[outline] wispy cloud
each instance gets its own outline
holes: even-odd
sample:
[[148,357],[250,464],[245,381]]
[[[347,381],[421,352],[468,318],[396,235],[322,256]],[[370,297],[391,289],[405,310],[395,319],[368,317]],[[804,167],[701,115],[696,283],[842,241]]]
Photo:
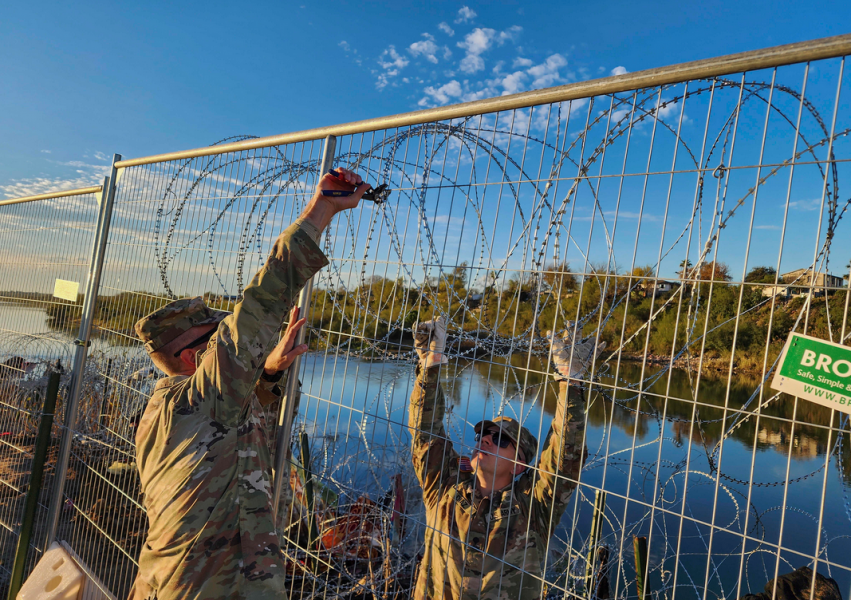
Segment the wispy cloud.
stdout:
[[[474,100],[567,83],[588,76],[586,68],[569,64],[568,54],[563,52],[544,54],[536,53],[534,48],[519,46],[524,29],[519,25],[513,25],[501,30],[472,23],[479,15],[467,5],[461,7],[453,18],[455,26],[448,19],[435,24],[433,31],[426,31],[404,45],[389,45],[373,56],[374,67],[370,69],[378,90],[416,86],[419,90],[417,104],[421,106],[435,106],[449,102]],[[350,58],[360,65],[364,52],[359,53],[350,42],[343,40],[337,44]],[[600,73],[622,74],[627,72],[623,65],[610,69],[600,66]],[[452,44],[446,44],[446,36],[454,37],[457,32],[459,40]]]
[[477,13],[465,5],[461,7],[458,12],[455,21],[456,24],[465,23],[473,19],[477,16]]
[[52,153],[51,150],[42,150],[39,152],[47,154],[51,154]]
[[453,80],[439,87],[428,86],[423,90],[427,97],[420,101],[420,105],[424,106],[429,104],[429,99],[433,102],[439,104],[446,104],[452,100],[460,98],[463,94],[463,90],[460,83],[456,80]]
[[562,80],[562,78],[558,70],[568,65],[567,59],[560,54],[553,54],[542,63],[531,67],[528,71],[529,75],[534,78],[532,85],[534,87],[547,87]]
[[424,32],[423,36],[425,39],[411,44],[408,48],[408,52],[415,57],[421,56],[430,62],[436,65],[439,61],[436,55],[439,50],[438,46],[434,40],[435,38],[430,34]]
[[379,58],[378,63],[382,70],[378,75],[376,85],[378,89],[382,89],[388,85],[399,73],[401,69],[405,68],[409,64],[409,60],[397,52],[394,45],[390,45],[382,53]]
[[805,200],[793,201],[789,202],[789,207],[796,210],[805,211],[811,211],[820,210],[822,203],[821,199],[815,198],[817,199]]
[[522,27],[515,25],[506,30],[499,32],[490,28],[476,28],[466,36],[462,42],[458,42],[457,46],[465,50],[466,54],[459,65],[459,69],[463,72],[471,74],[484,69],[485,63],[481,55],[490,49],[494,44],[501,45],[508,41],[516,41],[522,31]]
[[[79,160],[57,161],[45,158],[47,164],[56,166],[70,168],[69,176],[64,177],[43,175],[35,177],[11,180],[7,183],[0,186],[0,195],[7,199],[94,186],[101,184],[104,176],[109,174],[110,165],[94,164]],[[102,152],[96,152],[94,157],[99,160],[109,160]],[[63,170],[69,173],[69,168]]]

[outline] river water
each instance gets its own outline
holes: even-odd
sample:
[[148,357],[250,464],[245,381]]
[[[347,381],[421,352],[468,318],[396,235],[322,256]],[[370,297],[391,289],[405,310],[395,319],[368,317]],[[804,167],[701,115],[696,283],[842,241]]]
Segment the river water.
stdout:
[[[810,556],[819,555],[819,572],[835,577],[845,595],[851,587],[851,512],[848,487],[851,483],[851,454],[847,438],[837,447],[836,433],[829,430],[830,410],[785,396],[772,401],[756,416],[758,377],[695,376],[682,370],[642,369],[640,364],[624,363],[601,376],[587,407],[587,457],[578,488],[557,529],[549,557],[550,573],[582,572],[596,489],[607,492],[602,540],[612,552],[610,583],[620,593],[634,581],[632,535],[647,536],[650,544],[650,590],[670,593],[675,584],[677,597],[703,597],[705,587],[711,597],[757,592],[776,572],[778,543],[783,547],[778,568],[781,574],[812,563]],[[412,513],[416,513],[418,490],[410,465],[409,436],[405,425],[415,369],[409,364],[363,360],[339,354],[309,353],[304,363],[302,399],[297,424],[311,435],[314,466],[323,484],[352,499],[366,493],[375,501],[391,487],[391,477],[402,474]],[[557,396],[533,360],[527,372],[525,356],[510,360],[460,361],[444,368],[443,383],[448,402],[447,431],[461,454],[470,454],[476,421],[502,414],[517,418],[542,441],[555,411]],[[17,353],[31,360],[70,356],[72,336],[49,332],[45,314],[40,308],[0,304],[0,359]]]
[[[784,396],[765,405],[758,419],[753,413],[760,400],[754,393],[760,380],[745,376],[734,377],[729,386],[725,376],[697,377],[681,370],[647,369],[642,377],[640,364],[622,362],[619,372],[603,374],[588,406],[586,440],[589,453],[574,500],[562,518],[550,552],[551,571],[564,572],[568,555],[573,557],[572,568],[582,572],[591,525],[595,490],[607,491],[603,540],[612,553],[611,586],[634,585],[633,534],[650,538],[650,590],[677,589],[677,597],[702,597],[706,587],[710,597],[736,595],[741,570],[743,592],[759,592],[775,572],[778,543],[785,549],[780,555],[779,574],[811,563],[810,555],[846,568],[829,568],[844,593],[851,584],[847,569],[851,563],[851,515],[848,493],[851,480],[847,438],[826,466],[826,451],[836,445],[836,434],[829,435],[830,410]],[[315,353],[308,355],[302,379],[304,392],[299,420],[311,436],[324,482],[354,498],[366,492],[374,499],[390,488],[390,477],[401,472],[415,504],[419,493],[410,468],[409,438],[405,425],[414,375],[412,365],[348,359]],[[447,431],[460,454],[469,456],[474,440],[473,424],[501,413],[519,419],[541,440],[545,438],[558,400],[554,389],[540,386],[544,377],[524,371],[525,356],[509,361],[463,361],[445,368],[443,383],[448,402]],[[821,539],[817,539],[819,514],[823,510]],[[827,574],[829,565],[820,562],[818,572]],[[638,395],[637,386],[645,380],[644,393]]]

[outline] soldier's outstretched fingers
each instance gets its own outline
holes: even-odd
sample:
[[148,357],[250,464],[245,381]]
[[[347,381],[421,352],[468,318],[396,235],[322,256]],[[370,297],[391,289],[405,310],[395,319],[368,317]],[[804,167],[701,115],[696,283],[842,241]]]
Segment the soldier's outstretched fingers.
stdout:
[[291,310],[289,323],[285,332],[280,341],[270,354],[265,363],[265,368],[267,372],[277,372],[288,368],[292,363],[295,357],[307,351],[307,346],[303,344],[297,347],[294,347],[297,336],[302,327],[306,324],[306,318],[299,319],[299,308],[295,307]]

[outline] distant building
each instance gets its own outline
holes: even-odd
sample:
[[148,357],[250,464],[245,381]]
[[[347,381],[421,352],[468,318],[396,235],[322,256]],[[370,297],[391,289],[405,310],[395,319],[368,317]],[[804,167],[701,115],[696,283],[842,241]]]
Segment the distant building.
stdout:
[[813,296],[822,296],[844,286],[843,279],[827,273],[817,272],[813,276],[813,268],[795,270],[781,275],[779,279],[783,283],[763,288],[762,294],[767,297],[777,296],[782,298],[805,297],[812,292]]
[[468,309],[472,310],[477,308],[481,305],[483,298],[483,294],[471,294],[465,297],[465,303]]
[[681,284],[681,282],[661,280],[657,280],[655,286],[655,290],[657,293],[671,293],[677,289]]
[[681,283],[676,281],[656,280],[654,281],[649,279],[643,281],[637,285],[637,290],[642,293],[643,293],[644,297],[649,297],[655,292],[657,296],[665,294],[669,294],[673,292],[681,286]]

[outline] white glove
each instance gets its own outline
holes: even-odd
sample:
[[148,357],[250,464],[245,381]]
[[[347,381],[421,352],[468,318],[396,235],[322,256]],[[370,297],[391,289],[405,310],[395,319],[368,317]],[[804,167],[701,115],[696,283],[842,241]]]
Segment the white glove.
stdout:
[[448,360],[443,354],[445,348],[446,336],[446,328],[445,319],[442,315],[435,319],[415,325],[414,330],[415,349],[420,358],[420,362],[425,369],[437,365],[447,364]]
[[582,377],[591,365],[593,359],[603,351],[607,344],[596,339],[573,345],[572,340],[573,323],[569,323],[563,339],[554,336],[550,330],[546,333],[551,342],[553,362],[559,375],[564,379],[570,379]]

